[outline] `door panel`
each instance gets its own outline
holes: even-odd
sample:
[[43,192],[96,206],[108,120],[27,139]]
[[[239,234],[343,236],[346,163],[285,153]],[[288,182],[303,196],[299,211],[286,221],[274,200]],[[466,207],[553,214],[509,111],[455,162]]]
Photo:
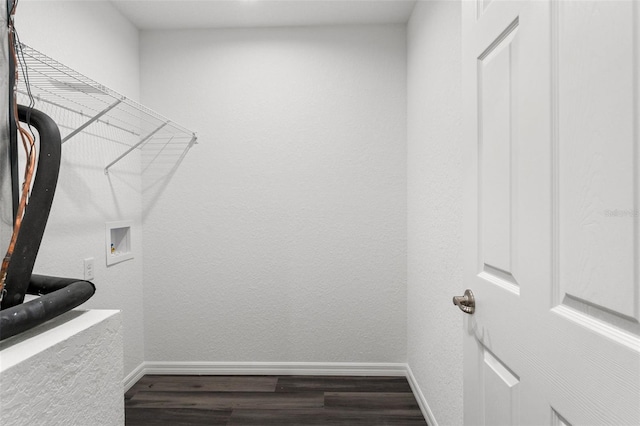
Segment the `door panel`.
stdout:
[[507,426],[517,424],[520,417],[519,407],[520,405],[519,384],[520,382],[519,377],[515,374],[489,351],[483,347],[483,391],[485,399],[484,403],[485,407],[484,420],[484,425]]
[[518,105],[521,99],[519,56],[521,52],[520,20],[517,9],[512,7],[502,8],[499,0],[494,0],[489,6],[484,2],[479,3],[483,11],[468,10],[471,19],[485,29],[474,34],[467,48],[470,53],[464,69],[468,74],[463,83],[469,84],[463,90],[471,95],[464,103],[473,107],[467,117],[467,123],[473,123],[466,128],[472,154],[466,161],[469,174],[474,177],[469,185],[467,210],[470,216],[465,234],[471,237],[467,244],[475,261],[466,265],[466,273],[473,278],[470,285],[476,296],[476,313],[466,321],[467,338],[464,343],[465,353],[465,424],[507,425],[520,423],[522,416],[523,385],[520,380],[522,339],[512,321],[504,319],[517,317],[521,305],[519,269],[522,255],[519,238],[520,218],[519,157],[520,153],[518,127],[520,116]]
[[554,426],[573,426],[568,422],[554,410],[552,408],[552,416],[551,425]]
[[633,2],[562,2],[553,7],[554,37],[552,43],[556,48],[553,85],[557,92],[556,109],[558,163],[557,175],[558,199],[555,206],[558,211],[558,237],[559,303],[564,303],[596,318],[638,331],[639,308],[638,253],[638,152],[636,131],[640,114],[637,103],[638,71],[635,61],[640,47],[634,36],[634,23],[638,24]]
[[478,167],[480,171],[479,180],[479,195],[481,206],[481,240],[482,268],[486,279],[517,293],[517,284],[513,272],[513,255],[515,239],[513,231],[514,211],[512,203],[515,196],[512,171],[516,150],[514,129],[517,116],[515,109],[517,94],[516,90],[517,74],[516,62],[518,49],[517,42],[518,21],[509,26],[478,58],[478,92],[479,150]]
[[638,265],[640,261],[639,207],[640,67],[640,5],[630,2],[491,1],[463,2],[463,69],[465,164],[467,170],[465,236],[465,281],[475,295],[476,313],[465,316],[464,343],[465,424],[640,425],[640,291]]

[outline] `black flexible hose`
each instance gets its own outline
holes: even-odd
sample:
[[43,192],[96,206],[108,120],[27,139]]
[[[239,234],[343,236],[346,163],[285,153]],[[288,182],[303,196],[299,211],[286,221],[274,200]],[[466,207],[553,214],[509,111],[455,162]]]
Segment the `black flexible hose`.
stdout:
[[[90,282],[71,279],[62,279],[71,282],[50,293],[33,300],[0,311],[0,341],[23,332],[58,316],[80,305],[93,296],[96,287]],[[56,287],[59,283],[60,278],[54,277],[41,277],[40,285]],[[51,279],[51,283],[46,283],[47,279]],[[36,293],[36,287],[32,292]]]
[[[2,301],[0,313],[0,341],[38,325],[82,304],[94,294],[95,286],[90,282],[74,279],[32,275],[33,269],[53,200],[58,177],[61,153],[61,140],[58,128],[52,119],[40,111],[19,105],[18,109],[20,121],[29,122],[39,133],[40,145],[37,168],[31,194],[22,221],[22,225],[16,241],[15,248],[7,272],[5,286],[6,292]],[[23,304],[26,293],[44,295],[39,298]]]
[[5,288],[6,292],[2,301],[1,308],[5,309],[22,303],[28,287],[38,251],[41,243],[52,204],[57,183],[61,157],[61,140],[60,133],[56,124],[49,116],[37,110],[30,109],[19,105],[18,110],[20,122],[28,122],[37,129],[40,137],[40,146],[36,172],[29,201],[24,214],[21,227],[7,272]]

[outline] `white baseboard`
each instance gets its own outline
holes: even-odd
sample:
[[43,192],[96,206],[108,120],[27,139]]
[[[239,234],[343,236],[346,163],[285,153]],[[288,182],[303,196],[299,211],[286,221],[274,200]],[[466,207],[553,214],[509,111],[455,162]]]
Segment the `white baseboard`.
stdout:
[[130,388],[146,374],[145,366],[146,362],[143,362],[124,378],[123,383],[124,392],[126,393]]
[[147,361],[142,363],[123,380],[124,392],[128,390],[143,376],[147,374],[168,375],[296,375],[355,376],[405,376],[408,381],[424,416],[429,426],[439,426],[408,364],[400,363],[349,363],[277,362],[169,362]]
[[406,370],[406,376],[409,383],[420,408],[429,426],[438,426],[438,422],[436,420],[434,415],[425,398],[409,365],[405,365]]
[[366,375],[379,376],[406,376],[406,364],[398,363],[341,363],[279,362],[165,362],[149,361],[144,363],[144,374],[191,375],[351,375],[362,376]]

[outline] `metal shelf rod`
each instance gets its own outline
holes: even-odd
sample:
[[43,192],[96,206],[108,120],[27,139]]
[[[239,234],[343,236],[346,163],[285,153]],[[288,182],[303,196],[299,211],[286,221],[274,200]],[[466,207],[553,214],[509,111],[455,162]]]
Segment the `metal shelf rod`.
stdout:
[[62,143],[64,143],[71,138],[83,130],[104,115],[121,103],[123,99],[118,99],[106,108],[91,118],[86,122],[73,131],[68,135],[62,139]]
[[104,174],[108,174],[108,169],[112,166],[118,162],[139,146],[154,136],[154,135],[168,124],[171,122],[167,121],[161,125],[151,132],[137,143],[131,147],[117,158],[107,165],[104,170]]
[[[49,99],[45,98],[40,95],[37,95],[33,98],[38,102],[43,102],[53,106],[73,113],[82,116],[89,115],[81,111],[77,110],[53,101]],[[122,127],[110,122],[98,119],[97,122],[107,125],[119,130],[130,133],[135,136],[141,136],[136,131],[129,128]],[[24,96],[28,96],[28,94],[21,90],[17,90],[18,93]]]

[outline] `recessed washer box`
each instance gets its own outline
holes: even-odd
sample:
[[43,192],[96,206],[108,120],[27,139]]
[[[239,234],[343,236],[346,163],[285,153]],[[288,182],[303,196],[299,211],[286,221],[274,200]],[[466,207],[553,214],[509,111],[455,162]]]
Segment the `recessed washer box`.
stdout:
[[107,265],[111,265],[130,259],[134,258],[131,240],[131,229],[133,225],[133,221],[129,220],[119,221],[106,223],[106,261]]

